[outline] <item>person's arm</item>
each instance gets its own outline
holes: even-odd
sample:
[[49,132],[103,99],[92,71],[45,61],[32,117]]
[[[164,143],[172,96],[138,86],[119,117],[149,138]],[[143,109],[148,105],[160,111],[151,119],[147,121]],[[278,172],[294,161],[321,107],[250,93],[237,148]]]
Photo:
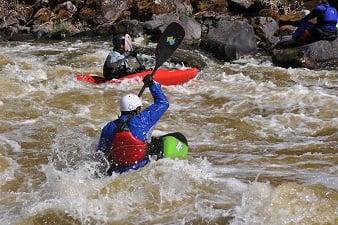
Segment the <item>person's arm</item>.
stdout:
[[116,126],[114,122],[109,122],[109,123],[105,125],[101,132],[101,133],[97,149],[97,151],[101,151],[104,152],[105,155],[109,154],[111,148],[113,135],[115,134],[116,130]]
[[155,125],[163,115],[169,107],[169,103],[166,96],[165,95],[161,88],[160,84],[159,84],[155,82],[154,83],[150,85],[149,89],[151,93],[154,100],[154,103],[146,108],[146,109],[139,114],[139,117],[142,118],[142,124],[146,124],[146,128],[149,129]]
[[318,16],[326,9],[323,6],[319,5],[317,5],[312,11],[301,20],[301,22],[305,22],[317,17]]

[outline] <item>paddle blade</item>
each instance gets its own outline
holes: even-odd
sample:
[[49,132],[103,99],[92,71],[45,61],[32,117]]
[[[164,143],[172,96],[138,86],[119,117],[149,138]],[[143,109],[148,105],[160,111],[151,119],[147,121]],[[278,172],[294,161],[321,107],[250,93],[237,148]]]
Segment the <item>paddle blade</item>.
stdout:
[[125,45],[124,47],[125,51],[129,52],[132,51],[133,51],[132,42],[132,40],[129,34],[125,34]]
[[185,35],[185,31],[183,27],[179,24],[176,22],[172,22],[164,31],[161,36],[158,42],[155,53],[156,61],[156,63],[155,68],[159,68],[166,60],[170,58],[170,57],[178,47],[183,40]]
[[[183,40],[185,35],[185,31],[183,27],[179,24],[176,22],[172,22],[172,23],[168,25],[168,26],[161,35],[156,48],[155,53],[155,58],[156,62],[154,70],[152,71],[151,76],[154,76],[156,71],[166,60],[170,58],[170,57],[178,47]],[[143,93],[145,89],[145,88],[144,84],[138,95],[140,98]]]

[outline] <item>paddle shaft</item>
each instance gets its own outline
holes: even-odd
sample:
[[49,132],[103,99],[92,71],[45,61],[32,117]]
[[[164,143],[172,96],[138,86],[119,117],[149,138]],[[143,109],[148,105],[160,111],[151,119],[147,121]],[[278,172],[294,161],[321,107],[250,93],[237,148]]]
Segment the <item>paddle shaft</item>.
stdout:
[[[143,85],[138,95],[140,97],[141,97],[146,87],[147,86]],[[155,67],[151,74],[149,75],[152,77],[154,77],[155,73],[156,72],[158,68]]]
[[[155,58],[156,62],[155,67],[150,76],[153,78],[157,70],[174,52],[178,47],[181,42],[182,42],[185,35],[185,31],[181,25],[175,22],[171,22],[173,23],[169,24],[160,37],[155,51]],[[143,93],[145,89],[145,85],[144,84],[138,95],[140,98]]]

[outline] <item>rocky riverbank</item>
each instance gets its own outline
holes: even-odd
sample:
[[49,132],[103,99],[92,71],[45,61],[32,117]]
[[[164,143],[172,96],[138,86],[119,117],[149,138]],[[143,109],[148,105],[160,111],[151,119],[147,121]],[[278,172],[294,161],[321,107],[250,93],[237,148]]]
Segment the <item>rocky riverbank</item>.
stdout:
[[[311,10],[317,2],[316,0],[305,1],[286,0],[138,0],[15,0],[5,0],[0,2],[0,41],[22,41],[34,39],[62,39],[70,37],[97,36],[110,37],[119,33],[128,33],[135,37],[143,35],[149,37],[149,41],[156,42],[162,30],[172,21],[176,21],[183,25],[186,31],[186,36],[183,46],[194,49],[202,49],[210,53],[220,60],[230,61],[245,55],[263,54],[272,56],[273,62],[279,66],[296,66],[312,68],[335,68],[338,62],[338,40],[332,42],[322,41],[295,49],[272,51],[272,46],[284,36],[289,35],[294,31],[301,18],[305,15],[305,10]],[[334,0],[335,8],[338,4]]]

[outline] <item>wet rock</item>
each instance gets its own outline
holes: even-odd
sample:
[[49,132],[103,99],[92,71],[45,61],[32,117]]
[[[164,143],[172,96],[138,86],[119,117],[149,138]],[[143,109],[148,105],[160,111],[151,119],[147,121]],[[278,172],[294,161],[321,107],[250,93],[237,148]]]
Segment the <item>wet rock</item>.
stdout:
[[[193,51],[187,51],[183,49],[179,48],[173,54],[168,60],[168,61],[173,63],[182,64],[188,67],[196,67],[200,69],[202,69],[206,67],[206,63],[204,59],[198,54],[197,54]],[[155,49],[156,48],[152,47],[146,46],[147,47],[134,46],[136,50],[137,51],[144,54],[150,55],[154,55]]]
[[280,16],[278,12],[276,10],[272,9],[263,9],[259,11],[258,14],[259,16],[264,17],[270,17],[277,21],[278,21]]
[[0,41],[7,41],[8,40],[7,36],[4,31],[0,31]]
[[240,7],[247,9],[251,6],[255,4],[255,0],[230,0],[231,3]]
[[113,31],[113,34],[124,34],[128,33],[133,37],[141,36],[139,35],[143,34],[143,23],[136,20],[121,20],[113,25],[112,27]]
[[305,14],[304,12],[294,12],[294,13],[283,15],[282,14],[279,18],[279,22],[280,26],[287,25],[292,25],[297,26],[302,18],[306,15]]
[[254,19],[253,17],[253,22],[256,35],[259,36],[260,39],[269,44],[274,43],[277,41],[277,37],[274,36],[278,29],[279,29],[279,25],[278,24],[273,18],[269,17],[255,17]]
[[34,11],[33,7],[29,5],[20,5],[18,8],[18,13],[23,16],[21,17],[20,17],[23,23],[26,23],[32,18]]
[[44,8],[39,9],[34,15],[32,19],[34,24],[42,24],[50,21],[50,20],[54,14],[49,8],[44,7]]
[[200,25],[197,21],[190,17],[184,16],[180,16],[179,21],[179,22],[185,30],[185,37],[183,43],[190,45],[193,45],[198,46],[201,38],[202,30],[201,23]]
[[93,24],[90,22],[92,22],[96,15],[96,11],[93,9],[89,7],[86,6],[82,8],[81,9],[79,12],[79,18],[84,21],[90,23],[88,24]]
[[150,21],[146,21],[144,24],[145,29],[146,33],[151,35],[152,36],[151,41],[156,42],[158,41],[159,37],[164,30],[170,23],[175,22],[179,23],[185,30],[185,34],[184,43],[190,45],[198,45],[199,42],[201,37],[201,25],[194,19],[190,17],[183,15],[180,16],[175,14],[162,14],[160,15],[154,15],[152,20]]
[[283,25],[285,26],[281,26],[278,31],[279,32],[277,32],[279,36],[283,36],[292,35],[293,33],[297,28],[297,27],[290,25]]
[[73,15],[72,13],[63,9],[60,9],[56,15],[56,19],[61,20],[71,20]]
[[123,11],[128,10],[131,6],[132,1],[130,0],[112,0],[110,1],[104,1],[101,9],[102,11],[103,18],[105,19],[105,22],[112,23],[114,22],[122,15]]
[[50,32],[51,29],[50,29],[49,25],[46,24],[42,25],[36,24],[35,26],[34,24],[31,31],[34,36],[38,39],[44,38],[47,37]]
[[338,40],[337,38],[334,42],[324,41],[320,41],[300,47],[287,49],[273,50],[272,57],[274,64],[278,66],[287,67],[304,67],[312,69],[318,69],[325,68],[336,67],[338,63]]
[[48,7],[49,5],[49,0],[36,0],[33,6],[34,9],[38,9],[42,7]]
[[193,8],[192,7],[189,0],[163,0],[159,1],[157,0],[135,0],[134,2],[133,0],[132,13],[132,17],[141,21],[146,21],[151,20],[152,16],[154,15],[169,14],[173,14],[182,15],[180,14],[188,15],[192,15]]
[[61,4],[59,4],[55,7],[54,12],[55,14],[59,14],[61,10],[63,13],[68,12],[71,16],[77,11],[77,7],[70,1],[66,1]]
[[3,29],[20,23],[18,18],[18,14],[17,12],[12,10],[12,11],[9,12],[7,16],[3,19],[3,21],[0,25],[0,29]]
[[204,12],[208,11],[213,12],[227,12],[228,2],[229,1],[221,0],[191,0],[191,4],[195,12]]
[[206,39],[201,46],[206,50],[211,53],[217,58],[223,60],[232,60],[236,59],[241,56],[256,52],[257,50],[257,43],[253,27],[245,20],[241,20],[235,17],[226,16],[218,21],[215,25],[210,26]]
[[118,34],[125,34],[127,33],[134,37],[139,35],[143,33],[143,23],[140,22],[136,20],[122,20],[116,23],[106,23],[101,25],[97,27],[94,31],[97,35],[104,36],[108,36]]

